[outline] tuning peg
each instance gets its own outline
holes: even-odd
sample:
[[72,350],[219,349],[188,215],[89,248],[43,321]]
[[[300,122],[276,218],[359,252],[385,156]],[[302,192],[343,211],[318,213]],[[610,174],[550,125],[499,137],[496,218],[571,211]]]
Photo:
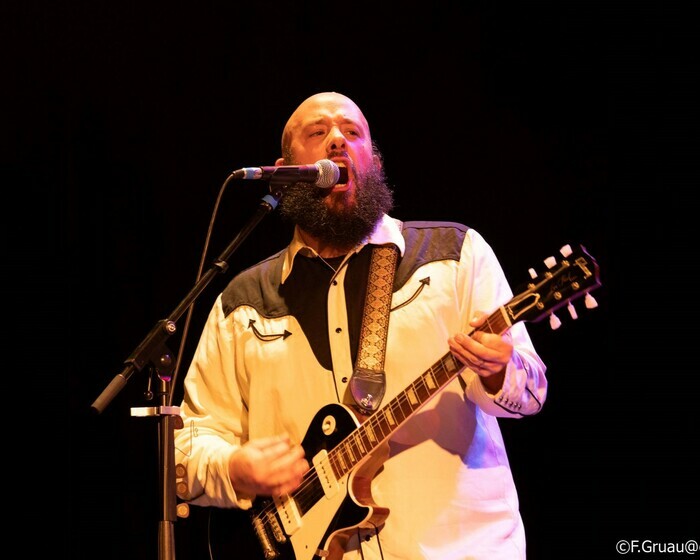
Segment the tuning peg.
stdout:
[[554,267],[556,264],[556,258],[551,256],[544,260],[545,265],[550,269]]
[[573,253],[571,246],[568,244],[566,245],[565,245],[560,249],[560,253],[565,257],[567,257]]
[[558,329],[561,325],[561,321],[559,319],[554,313],[550,314],[550,318],[549,323],[550,321],[550,327],[554,330]]
[[578,318],[577,312],[575,308],[571,302],[569,302],[567,306],[568,311],[571,317],[575,320]]
[[537,273],[534,268],[531,268],[527,270],[531,278],[534,279],[537,277]]
[[587,309],[591,309],[595,308],[599,305],[598,304],[594,297],[589,294],[591,293],[587,293],[584,299],[585,306]]

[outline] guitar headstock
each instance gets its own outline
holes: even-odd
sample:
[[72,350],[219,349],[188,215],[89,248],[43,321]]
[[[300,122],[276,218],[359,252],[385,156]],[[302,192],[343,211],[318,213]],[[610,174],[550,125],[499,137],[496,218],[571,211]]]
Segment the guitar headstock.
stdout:
[[596,308],[597,304],[590,292],[601,285],[598,265],[582,245],[573,248],[567,244],[559,250],[562,256],[558,262],[553,256],[545,259],[546,271],[539,277],[533,268],[529,270],[532,279],[522,291],[514,297],[504,306],[512,322],[522,321],[537,322],[549,316],[551,328],[556,329],[562,324],[553,312],[566,305],[573,319],[578,318],[572,302],[583,296],[586,308]]

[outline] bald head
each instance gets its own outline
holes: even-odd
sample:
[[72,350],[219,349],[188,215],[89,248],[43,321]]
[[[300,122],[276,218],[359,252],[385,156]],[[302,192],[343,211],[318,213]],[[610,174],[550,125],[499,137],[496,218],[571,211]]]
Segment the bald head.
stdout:
[[358,123],[366,132],[366,137],[371,142],[368,124],[361,110],[348,96],[335,92],[321,92],[308,97],[297,107],[288,120],[283,131],[281,145],[283,155],[287,156],[290,152],[293,139],[300,134],[303,129],[313,123],[319,122],[327,115],[334,115],[338,122],[344,121]]

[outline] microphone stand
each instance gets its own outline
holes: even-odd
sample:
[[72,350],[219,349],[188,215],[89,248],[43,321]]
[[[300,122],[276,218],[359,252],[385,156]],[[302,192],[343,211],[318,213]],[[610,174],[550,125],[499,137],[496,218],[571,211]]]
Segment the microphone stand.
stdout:
[[238,234],[168,317],[159,321],[127,359],[125,368],[117,374],[91,405],[93,412],[101,413],[124,387],[133,374],[147,366],[158,374],[159,381],[158,394],[161,406],[132,409],[132,416],[159,416],[159,492],[161,511],[158,535],[158,560],[175,560],[174,522],[177,518],[174,429],[184,427],[179,408],[168,404],[168,396],[173,389],[170,385],[174,361],[165,341],[177,331],[176,322],[195,301],[216,275],[228,271],[227,261],[264,217],[275,209],[289,185],[289,179],[277,178],[273,175],[270,179],[270,193],[262,198],[258,209]]

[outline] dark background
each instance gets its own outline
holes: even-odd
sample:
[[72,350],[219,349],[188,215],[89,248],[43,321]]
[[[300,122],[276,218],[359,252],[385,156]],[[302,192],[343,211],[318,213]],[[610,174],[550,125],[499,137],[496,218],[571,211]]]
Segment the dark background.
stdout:
[[[566,243],[584,245],[599,264],[603,286],[594,293],[600,307],[587,311],[579,301],[577,322],[561,310],[562,328],[552,332],[544,321],[528,328],[549,369],[550,391],[545,409],[535,418],[503,423],[528,535],[528,558],[619,558],[614,546],[621,538],[681,542],[696,537],[697,471],[689,452],[697,447],[697,395],[691,390],[696,342],[681,323],[692,305],[680,276],[697,268],[689,255],[693,205],[681,167],[691,154],[682,125],[692,110],[688,85],[694,72],[684,59],[692,35],[684,31],[682,12],[654,6],[592,8],[586,3],[394,5],[199,2],[130,2],[83,2],[11,5],[2,23],[5,60],[3,167],[14,197],[5,207],[6,272],[16,289],[7,300],[28,349],[6,348],[42,405],[31,403],[18,413],[23,441],[6,459],[8,490],[20,493],[21,522],[36,530],[30,549],[65,550],[70,558],[156,559],[159,521],[157,419],[132,417],[132,408],[146,406],[147,371],[137,372],[101,415],[90,415],[90,406],[158,320],[168,317],[194,285],[215,201],[228,174],[239,167],[275,164],[283,124],[299,102],[312,93],[333,89],[351,96],[365,112],[395,191],[397,218],[456,220],[478,229],[494,247],[514,288],[528,279],[527,269],[545,270],[542,261]],[[287,244],[291,230],[273,213],[258,226],[196,302],[190,334],[182,343],[183,319],[169,345],[175,351],[183,344],[186,365],[212,301],[232,275]],[[208,252],[208,267],[253,215],[266,191],[264,183],[231,184],[224,194]],[[195,516],[175,522],[178,559],[189,560],[201,546],[201,525]],[[24,392],[4,394],[9,405],[22,404]],[[173,385],[179,403],[180,377]]]

